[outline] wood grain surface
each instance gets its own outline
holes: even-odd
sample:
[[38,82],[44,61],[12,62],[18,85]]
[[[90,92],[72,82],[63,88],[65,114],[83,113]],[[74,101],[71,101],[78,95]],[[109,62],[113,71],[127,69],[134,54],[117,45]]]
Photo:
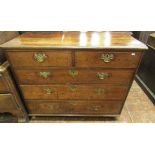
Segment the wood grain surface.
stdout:
[[[54,84],[58,83],[60,84],[79,83],[94,83],[107,84],[105,83],[112,84],[129,84],[131,78],[132,78],[134,71],[135,70],[128,70],[120,69],[116,70],[110,69],[72,69],[54,69],[50,68],[48,69],[16,69],[14,70],[19,84]],[[98,75],[99,74],[108,74],[109,76],[102,79],[96,75]],[[47,74],[47,78],[45,75],[45,77],[41,74]],[[74,74],[74,72],[77,73],[72,75],[72,71]]]
[[[99,99],[103,99],[112,100],[110,99],[117,100],[123,100],[127,91],[127,86],[108,85],[104,84],[105,85],[98,84],[90,85],[92,84],[70,85],[60,85],[57,84],[53,85],[20,85],[20,87],[22,91],[24,99],[56,99],[54,100],[61,99],[84,99],[88,100],[95,99],[95,100]],[[47,90],[53,91],[50,94],[46,92],[48,91]]]
[[19,118],[22,118],[23,116],[23,114],[19,108],[19,106],[18,108],[14,97],[12,94],[0,94],[0,113],[10,113]]
[[0,77],[0,93],[4,93],[9,92],[4,80]]
[[[9,52],[7,53],[10,61],[12,65],[16,67],[17,66],[23,67],[26,66],[32,67],[51,66],[55,66],[59,67],[64,66],[71,66],[71,52],[67,50],[68,51],[63,50],[59,50],[45,51],[40,50],[38,51],[34,51],[26,52],[28,51],[14,52]],[[35,54],[39,54],[37,53],[41,53],[45,54],[46,57],[44,61],[40,63],[35,58]]]
[[[80,67],[90,67],[94,68],[95,67],[112,68],[136,68],[138,64],[141,57],[141,53],[137,52],[131,52],[133,51],[128,52],[124,51],[125,52],[113,52],[114,50],[113,51],[103,52],[102,51],[96,52],[84,51],[86,52],[81,51],[77,51],[75,54],[75,66]],[[101,58],[102,56],[102,54],[113,54],[114,58],[109,62],[108,63],[103,61]]]
[[38,115],[60,115],[66,115],[66,116],[70,114],[75,115],[113,115],[117,115],[120,113],[122,101],[77,101],[73,100],[69,101],[64,100],[62,101],[58,101],[40,100],[36,100],[38,101],[32,100],[26,100],[26,104],[28,108],[29,114]]
[[75,48],[85,48],[83,49],[92,48],[98,48],[96,49],[103,48],[107,48],[118,49],[116,48],[125,49],[138,49],[142,50],[143,49],[147,49],[146,45],[135,39],[132,36],[127,33],[119,32],[98,32],[92,31],[88,32],[81,32],[65,31],[67,32],[63,32],[45,33],[47,32],[41,33],[33,33],[31,32],[25,33],[18,37],[0,46],[6,49],[25,48]]

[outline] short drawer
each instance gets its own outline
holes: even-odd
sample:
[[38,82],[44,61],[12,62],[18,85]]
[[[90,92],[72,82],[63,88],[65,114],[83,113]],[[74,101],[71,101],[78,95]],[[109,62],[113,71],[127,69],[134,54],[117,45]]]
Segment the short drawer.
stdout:
[[52,84],[57,83],[61,84],[70,83],[102,83],[126,84],[130,82],[133,76],[134,72],[134,70],[130,70],[120,69],[116,70],[104,69],[97,69],[93,70],[89,69],[69,69],[71,70],[63,69],[59,69],[55,70],[49,69],[44,70],[38,69],[39,70],[23,69],[17,69],[19,70],[15,70],[16,76],[17,77],[20,84]]
[[40,50],[38,51],[17,51],[19,52],[13,51],[7,52],[7,53],[9,60],[14,67],[33,67],[49,66],[53,67],[62,66],[71,66],[71,52],[66,50],[52,50],[44,51]]
[[54,84],[56,85],[20,85],[21,91],[22,89],[23,97],[26,99],[104,99],[117,100],[124,99],[125,96],[127,92],[127,86],[112,85],[104,84],[105,85],[97,84],[91,84],[71,85],[58,85]]
[[26,100],[26,106],[28,110],[29,114],[44,115],[50,115],[54,114],[59,115],[70,115],[68,114],[75,115],[116,115],[120,114],[121,109],[122,105],[122,101],[83,101],[79,100],[77,101],[73,100],[69,101],[60,101],[42,100]]
[[139,52],[105,52],[97,52],[99,51],[93,52],[94,51],[89,52],[85,51],[79,51],[75,52],[75,65],[78,67],[96,67],[113,68],[136,68],[139,62],[141,57],[141,53]]

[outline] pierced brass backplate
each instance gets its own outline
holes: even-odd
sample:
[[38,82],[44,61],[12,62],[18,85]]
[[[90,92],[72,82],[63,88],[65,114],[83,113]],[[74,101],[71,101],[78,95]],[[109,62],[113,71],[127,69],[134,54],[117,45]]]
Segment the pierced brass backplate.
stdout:
[[101,60],[102,60],[107,63],[112,62],[110,61],[114,59],[114,55],[112,54],[102,54],[101,56]]
[[39,72],[39,75],[44,78],[46,79],[47,78],[52,74],[49,72],[44,72],[46,71],[42,72]]
[[41,53],[36,53],[34,54],[34,58],[37,62],[41,63],[45,61],[47,57],[48,56],[44,53],[39,52]]
[[100,72],[102,73],[99,72],[95,75],[100,79],[105,79],[111,76],[110,75],[109,73]]

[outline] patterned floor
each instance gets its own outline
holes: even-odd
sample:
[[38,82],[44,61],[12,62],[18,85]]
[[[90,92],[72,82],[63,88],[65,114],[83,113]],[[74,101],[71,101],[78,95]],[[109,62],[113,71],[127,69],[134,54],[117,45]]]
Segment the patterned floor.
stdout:
[[120,116],[114,119],[115,118],[82,118],[66,118],[60,117],[62,118],[57,117],[53,118],[46,118],[46,120],[42,120],[42,118],[38,118],[38,120],[31,120],[30,123],[33,122],[39,123],[46,122],[68,122],[95,122],[118,123],[155,123],[155,107],[154,105],[145,94],[142,89],[138,86],[138,84],[134,81],[129,93],[129,94],[125,103],[125,105]]

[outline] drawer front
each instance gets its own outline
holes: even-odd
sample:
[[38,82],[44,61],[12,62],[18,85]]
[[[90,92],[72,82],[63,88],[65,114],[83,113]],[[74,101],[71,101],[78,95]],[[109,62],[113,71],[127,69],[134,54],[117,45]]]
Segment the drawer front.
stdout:
[[111,99],[117,100],[124,99],[128,87],[124,86],[120,86],[108,85],[104,84],[103,87],[101,84],[99,85],[94,84],[90,85],[82,84],[84,85],[20,85],[23,95],[25,99],[82,99]]
[[0,77],[0,93],[4,93],[8,92],[8,89],[4,83],[3,79]]
[[12,95],[10,94],[0,94],[0,111],[8,109],[15,109],[18,107],[16,107],[14,99]]
[[71,52],[69,51],[64,50],[58,51],[53,50],[44,52],[40,51],[31,51],[33,52],[25,51],[21,51],[17,52],[11,51],[7,53],[9,58],[9,60],[14,67],[27,67],[31,66],[32,67],[51,66],[55,67],[56,66],[71,66]]
[[36,100],[27,100],[26,103],[27,108],[30,114],[45,114],[49,115],[56,114],[61,114],[65,115],[70,114],[76,115],[77,114],[89,115],[90,114],[94,115],[105,114],[110,115],[110,114],[114,115],[115,114],[119,114],[121,110],[122,104],[122,102],[120,101],[80,101],[74,101],[76,100],[70,101],[54,101]]
[[133,76],[134,70],[105,70],[101,69],[93,70],[76,69],[64,70],[58,69],[60,70],[54,70],[48,69],[50,70],[15,70],[18,80],[20,84],[48,84],[59,83],[63,84],[68,83],[110,83],[121,84],[125,84],[129,83]]
[[141,53],[135,52],[108,52],[110,53],[102,52],[82,52],[78,51],[80,52],[75,52],[75,63],[77,67],[96,67],[113,68],[136,68],[139,62],[141,57]]
[[13,95],[11,94],[0,94],[0,113],[10,113],[15,116],[19,117],[23,117],[23,111],[22,113],[21,109],[19,109],[17,105]]

